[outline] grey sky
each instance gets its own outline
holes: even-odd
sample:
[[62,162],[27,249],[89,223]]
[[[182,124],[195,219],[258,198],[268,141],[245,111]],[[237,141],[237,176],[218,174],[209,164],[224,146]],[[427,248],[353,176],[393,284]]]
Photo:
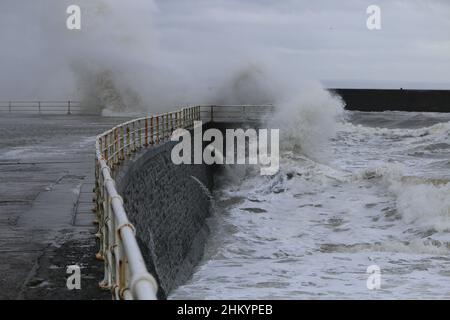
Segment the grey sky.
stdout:
[[[222,82],[248,67],[276,72],[277,77],[310,79],[323,81],[328,86],[450,88],[450,1],[438,0],[348,0],[344,1],[246,0],[131,0],[127,1],[111,0],[2,0],[0,4],[0,99],[33,98],[49,99],[79,96],[90,83],[86,80],[96,72],[112,72],[116,86],[124,93],[127,85],[145,100],[153,99],[162,92],[170,92],[176,99],[160,98],[166,103],[191,102],[204,99],[206,95],[200,88],[221,86]],[[82,32],[65,30],[65,8],[70,4],[79,4],[82,9]],[[366,28],[366,7],[371,4],[380,5],[382,12],[382,30],[370,31]]]
[[[235,51],[241,49],[262,56],[283,61],[282,65],[290,69],[294,67],[311,79],[332,80],[336,84],[356,83],[360,80],[381,86],[386,85],[400,86],[410,81],[430,86],[434,83],[450,84],[450,1],[416,0],[389,1],[381,0],[314,1],[274,0],[259,1],[255,0],[239,1],[157,1],[160,11],[157,22],[162,35],[162,44],[171,50],[211,53],[214,49]],[[382,20],[382,30],[370,31],[366,28],[366,9],[371,3],[381,6]]]

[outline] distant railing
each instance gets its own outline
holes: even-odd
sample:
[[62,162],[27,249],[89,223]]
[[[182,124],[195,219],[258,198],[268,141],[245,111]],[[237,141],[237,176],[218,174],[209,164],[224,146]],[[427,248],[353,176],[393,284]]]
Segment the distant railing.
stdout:
[[274,105],[214,105],[212,106],[201,106],[201,119],[206,121],[219,122],[236,122],[234,123],[243,122],[247,123],[252,122],[257,122],[266,119],[267,115],[268,115],[274,112]]
[[170,140],[173,131],[178,128],[193,129],[194,121],[201,120],[205,122],[216,121],[254,121],[263,119],[265,114],[273,110],[273,106],[196,106],[183,108],[177,111],[154,116],[140,118],[123,123],[99,135],[96,140],[96,183],[95,187],[96,211],[99,228],[97,235],[100,240],[100,247],[96,257],[104,262],[104,278],[100,283],[100,287],[111,290],[114,299],[156,299],[158,287],[154,277],[148,272],[135,236],[135,229],[128,219],[121,196],[119,195],[113,178],[123,162],[130,158],[138,151]]
[[67,101],[0,101],[0,112],[17,113],[23,113],[54,114],[79,114],[82,110],[82,106],[80,101],[75,101],[69,100]]

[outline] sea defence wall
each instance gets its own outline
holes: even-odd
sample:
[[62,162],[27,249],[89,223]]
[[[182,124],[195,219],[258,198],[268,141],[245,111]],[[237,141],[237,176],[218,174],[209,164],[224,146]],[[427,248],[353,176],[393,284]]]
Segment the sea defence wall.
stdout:
[[[251,124],[262,123],[273,110],[272,105],[240,106],[198,106],[186,107],[176,111],[131,120],[121,124],[97,136],[96,143],[95,189],[95,209],[98,226],[99,250],[95,257],[104,262],[104,277],[99,286],[111,291],[113,299],[138,299],[143,300],[165,298],[171,290],[188,279],[201,258],[208,233],[207,220],[211,207],[211,189],[213,185],[213,175],[220,166],[201,164],[175,165],[170,157],[175,143],[170,138],[174,131],[181,128],[188,130],[199,129],[197,121],[203,121],[203,130],[213,127],[223,130],[222,122],[226,122],[229,129],[239,123],[244,127]],[[199,140],[195,138],[190,141],[195,145]]]
[[[187,280],[192,274],[194,268],[202,257],[205,243],[209,233],[206,221],[210,214],[214,167],[203,164],[191,165],[174,165],[171,159],[171,152],[176,142],[168,141],[152,148],[144,149],[122,165],[115,178],[119,194],[123,197],[125,209],[131,222],[135,226],[137,240],[149,272],[155,277],[159,285],[158,299],[164,299],[170,291]],[[208,125],[203,125],[206,130]]]
[[346,105],[346,109],[350,110],[365,111],[404,111],[427,112],[450,112],[450,90],[416,90],[394,89],[330,89],[328,90],[342,97]]
[[[171,152],[176,142],[167,141],[151,148],[141,150],[128,160],[124,162],[114,178],[116,182],[117,190],[122,197],[127,215],[136,230],[136,237],[149,272],[155,277],[159,285],[158,298],[165,299],[171,290],[187,281],[192,275],[195,267],[203,257],[204,248],[209,234],[207,219],[211,216],[212,192],[214,185],[214,175],[222,170],[220,165],[193,164],[174,165],[171,159]],[[252,124],[238,121],[231,122],[210,122],[203,124],[203,131],[212,128],[220,130],[224,135],[224,143],[226,143],[225,129],[258,127],[257,123]]]

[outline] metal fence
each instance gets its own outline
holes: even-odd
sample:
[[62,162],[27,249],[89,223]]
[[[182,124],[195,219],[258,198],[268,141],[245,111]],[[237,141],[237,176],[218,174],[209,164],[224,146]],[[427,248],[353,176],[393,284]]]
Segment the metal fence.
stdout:
[[66,101],[0,101],[0,112],[14,113],[39,114],[78,114],[82,112],[82,106],[80,101],[73,101],[70,100]]
[[111,290],[114,299],[156,299],[157,284],[153,276],[149,274],[135,237],[135,229],[128,219],[123,204],[123,200],[116,190],[114,181],[112,177],[120,164],[142,148],[151,146],[169,140],[172,133],[176,128],[188,128],[193,126],[194,120],[200,120],[200,107],[188,107],[177,111],[155,116],[136,119],[117,126],[97,137],[96,146],[96,211],[99,224],[98,236],[100,240],[100,250],[96,255],[98,259],[104,260],[104,277],[99,286]]
[[266,119],[274,110],[274,105],[214,105],[212,106],[200,106],[201,119],[205,121],[220,122],[233,122],[237,123],[242,122],[249,123],[254,122],[258,122]]
[[[221,122],[231,122],[242,121],[246,122],[259,121],[266,115],[268,111],[273,111],[273,105],[215,105],[211,106],[199,106],[201,111],[201,120]],[[87,110],[80,101],[75,101],[70,100],[66,101],[0,101],[0,113],[53,114],[85,114]]]
[[183,108],[178,111],[132,120],[119,125],[98,136],[96,140],[96,211],[99,228],[97,235],[100,240],[100,249],[96,256],[99,259],[104,261],[104,278],[100,283],[100,287],[111,290],[114,299],[156,299],[158,287],[154,278],[147,270],[135,236],[135,229],[128,219],[126,212],[123,205],[123,200],[117,191],[113,177],[122,163],[138,151],[142,149],[168,141],[176,128],[192,128],[195,120],[210,121],[252,121],[261,120],[264,114],[273,110],[273,106],[196,106]]

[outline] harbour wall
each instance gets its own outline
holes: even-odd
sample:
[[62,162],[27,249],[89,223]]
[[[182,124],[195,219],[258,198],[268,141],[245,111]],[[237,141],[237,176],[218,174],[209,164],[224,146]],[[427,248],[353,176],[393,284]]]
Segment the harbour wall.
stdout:
[[[214,176],[222,172],[223,166],[219,165],[193,164],[174,165],[170,153],[177,142],[167,141],[148,148],[143,149],[130,159],[122,163],[114,178],[119,193],[124,201],[124,207],[130,220],[136,229],[136,237],[149,272],[156,278],[159,286],[158,299],[165,299],[171,290],[186,282],[192,275],[196,267],[203,256],[205,245],[209,235],[209,230],[207,220],[211,215],[212,203],[212,193],[214,186]],[[220,122],[212,122],[204,123],[202,128],[203,132],[211,127],[220,130],[224,136],[224,146],[226,142],[226,129],[247,128],[259,128],[260,124],[256,122]],[[192,151],[194,142],[192,138]],[[208,143],[203,142],[203,147]]]
[[329,89],[329,91],[338,95],[342,98],[346,105],[346,109],[350,110],[365,111],[371,112],[376,111],[403,111],[426,112],[450,112],[450,90],[420,90],[398,89]]

